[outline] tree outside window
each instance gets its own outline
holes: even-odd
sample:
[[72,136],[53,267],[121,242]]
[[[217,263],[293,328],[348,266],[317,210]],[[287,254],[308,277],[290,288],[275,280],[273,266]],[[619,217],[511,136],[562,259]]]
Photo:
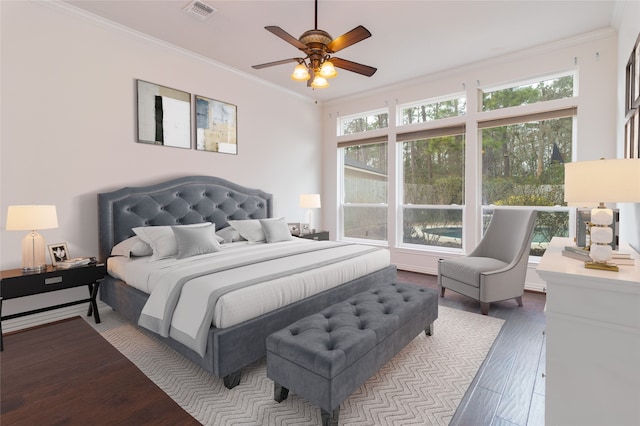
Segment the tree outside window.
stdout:
[[[569,215],[567,210],[556,208],[564,204],[564,162],[571,162],[572,150],[573,108],[568,110],[538,114],[534,117],[517,117],[512,119],[513,123],[495,127],[485,127],[480,123],[482,142],[482,206],[534,206],[540,208],[535,229],[531,255],[541,256],[552,236],[569,236]],[[566,77],[538,83],[532,87],[518,88],[492,92],[490,97],[483,97],[486,104],[482,109],[489,109],[550,100],[573,92],[573,79]],[[489,216],[485,215],[483,225],[487,227]]]

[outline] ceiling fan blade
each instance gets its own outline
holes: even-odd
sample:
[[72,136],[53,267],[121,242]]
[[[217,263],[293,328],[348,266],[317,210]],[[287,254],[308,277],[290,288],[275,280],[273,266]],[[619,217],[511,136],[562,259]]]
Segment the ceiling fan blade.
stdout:
[[284,64],[292,62],[298,62],[302,61],[302,58],[289,58],[291,59],[287,59],[265,63],[257,65],[253,65],[252,68],[256,69],[260,69],[273,66]]
[[333,57],[330,60],[334,66],[342,69],[360,74],[370,77],[377,71],[377,68],[372,67],[351,61]]
[[270,32],[299,49],[305,50],[307,46],[294,37],[279,27],[277,26],[266,26],[265,29]]
[[333,52],[336,52],[350,46],[367,38],[371,36],[371,33],[364,27],[361,25],[338,37],[328,44],[327,48]]

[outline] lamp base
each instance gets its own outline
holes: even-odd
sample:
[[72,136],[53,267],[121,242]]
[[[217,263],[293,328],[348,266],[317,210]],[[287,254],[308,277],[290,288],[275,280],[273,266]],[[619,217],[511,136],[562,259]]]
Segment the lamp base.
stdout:
[[603,262],[598,262],[586,261],[585,264],[585,268],[592,269],[604,270],[618,272],[619,270],[618,266],[616,265]]
[[35,230],[25,236],[22,242],[22,267],[23,272],[41,272],[46,269],[45,239]]
[[46,264],[42,264],[44,265],[32,266],[26,266],[22,268],[23,273],[38,273],[46,271],[47,267]]

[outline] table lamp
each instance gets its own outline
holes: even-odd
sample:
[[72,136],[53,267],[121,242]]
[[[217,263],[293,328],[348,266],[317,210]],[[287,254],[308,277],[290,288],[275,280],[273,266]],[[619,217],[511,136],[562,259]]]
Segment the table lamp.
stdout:
[[605,203],[640,202],[640,159],[601,159],[601,160],[565,163],[565,201],[570,205],[582,207],[598,205],[591,210],[589,255],[592,261],[586,262],[584,267],[617,271],[617,266],[607,263],[612,257],[612,248],[610,244],[613,238],[613,231],[609,225],[613,222],[613,213],[611,209],[606,208]]
[[26,230],[30,231],[22,241],[22,263],[24,272],[40,272],[46,270],[45,239],[36,231],[40,229],[50,229],[58,227],[56,207],[53,205],[17,205],[8,207],[6,230]]
[[311,232],[315,232],[315,228],[313,222],[313,213],[312,209],[316,209],[321,207],[320,194],[301,194],[300,196],[299,203],[300,207],[307,209],[306,214],[306,221],[309,225]]

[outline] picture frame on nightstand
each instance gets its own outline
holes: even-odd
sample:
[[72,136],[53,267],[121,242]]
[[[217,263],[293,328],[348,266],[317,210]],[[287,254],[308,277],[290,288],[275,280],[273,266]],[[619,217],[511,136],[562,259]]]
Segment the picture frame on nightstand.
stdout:
[[312,231],[309,223],[300,223],[300,234],[307,234],[312,233]]
[[69,250],[66,241],[61,243],[57,243],[48,245],[48,250],[50,255],[51,261],[53,266],[55,266],[60,262],[65,261],[70,259]]
[[300,223],[288,223],[288,227],[290,232],[292,236],[296,236],[300,235]]

